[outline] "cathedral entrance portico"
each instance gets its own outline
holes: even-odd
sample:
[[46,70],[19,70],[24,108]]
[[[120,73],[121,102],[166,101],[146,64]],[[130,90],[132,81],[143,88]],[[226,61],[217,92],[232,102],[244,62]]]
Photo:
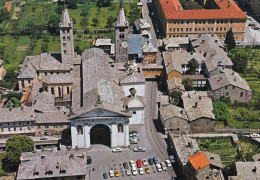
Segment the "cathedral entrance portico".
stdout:
[[109,147],[111,146],[111,141],[110,130],[108,126],[102,124],[98,124],[94,126],[93,126],[90,131],[90,143],[93,144],[101,144],[105,145]]

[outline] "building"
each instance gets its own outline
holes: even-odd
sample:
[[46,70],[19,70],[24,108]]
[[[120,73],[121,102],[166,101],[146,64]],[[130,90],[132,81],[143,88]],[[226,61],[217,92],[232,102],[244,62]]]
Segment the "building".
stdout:
[[154,4],[162,26],[163,32],[166,38],[177,37],[184,37],[190,34],[202,34],[206,33],[208,34],[212,33],[216,34],[221,39],[225,38],[226,33],[231,27],[233,31],[235,39],[244,39],[245,28],[245,24],[247,17],[243,12],[236,4],[233,0],[196,0],[195,2],[200,8],[196,9],[193,7],[186,7],[181,4],[180,0],[155,0]]
[[[82,67],[83,71],[82,78],[82,96],[82,106],[77,109],[74,109],[70,119],[71,125],[72,147],[75,148],[90,148],[92,144],[103,144],[112,147],[122,146],[125,147],[129,145],[129,119],[131,115],[123,106],[124,90],[115,82],[119,82],[119,80],[112,80],[115,78],[113,68],[109,65],[110,59],[106,54],[105,56],[103,50],[96,48],[91,48],[83,52],[82,59]],[[79,94],[72,94],[72,96],[79,96]],[[116,78],[120,78],[119,74]]]
[[209,92],[209,96],[215,99],[219,99],[221,96],[225,96],[230,97],[231,101],[233,102],[237,101],[242,102],[247,102],[251,99],[252,95],[252,91],[247,83],[245,79],[244,79],[237,73],[229,69],[223,69],[220,74],[213,76],[208,79],[210,94]]
[[122,3],[121,2],[118,16],[118,18],[116,22],[115,23],[115,61],[117,62],[124,63],[128,61],[128,35],[129,31],[128,26],[129,28],[129,23],[127,19],[126,18],[124,10]]
[[6,75],[6,72],[4,68],[3,67],[3,60],[0,59],[0,80],[3,80],[5,75]]
[[85,179],[88,174],[87,163],[87,155],[86,151],[82,150],[72,150],[68,151],[48,152],[31,153],[33,152],[23,152],[20,158],[21,162],[19,166],[16,179],[18,180],[39,179],[53,179],[76,180],[81,180]]
[[115,55],[115,47],[114,47],[115,45],[112,41],[112,39],[97,39],[95,42],[95,47],[97,47],[103,49],[105,53],[110,55],[113,56]]
[[176,37],[174,38],[164,38],[163,41],[163,46],[166,52],[167,51],[176,52],[180,52],[184,50],[186,51],[189,45],[189,38],[187,37]]
[[235,176],[230,176],[229,175],[228,180],[239,180],[243,179],[258,180],[260,176],[260,170],[259,172],[260,166],[260,162],[258,161],[256,162],[236,162],[236,169],[237,175]]
[[[151,29],[151,25],[143,19],[141,17],[138,21],[137,19],[135,22],[134,21],[136,29],[138,33],[142,34],[144,30],[145,31],[150,31]],[[141,3],[140,1],[139,3]]]

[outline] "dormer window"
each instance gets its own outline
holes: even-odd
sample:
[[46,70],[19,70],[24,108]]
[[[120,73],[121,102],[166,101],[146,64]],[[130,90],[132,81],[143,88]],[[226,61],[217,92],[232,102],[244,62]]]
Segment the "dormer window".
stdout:
[[35,176],[39,175],[39,172],[34,172],[33,175]]
[[45,175],[52,175],[53,173],[53,171],[49,170],[50,171],[46,171]]

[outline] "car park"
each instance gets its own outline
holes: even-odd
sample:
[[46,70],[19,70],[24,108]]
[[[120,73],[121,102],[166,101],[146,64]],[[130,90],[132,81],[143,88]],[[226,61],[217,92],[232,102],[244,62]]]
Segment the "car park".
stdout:
[[144,172],[143,168],[139,168],[139,174],[142,175],[144,174]]
[[148,164],[146,159],[143,159],[143,165],[145,166],[149,165]]
[[156,168],[158,172],[162,172],[162,168],[160,164],[156,164]]
[[119,171],[117,170],[116,169],[114,175],[115,173],[115,177],[119,177]]
[[146,166],[145,171],[147,174],[150,174],[150,169],[151,168],[147,167]]
[[109,176],[112,177],[114,177],[114,173],[113,170],[110,170],[109,172]]
[[132,173],[135,177],[137,174],[137,169],[138,168],[134,167],[132,169]]
[[129,163],[125,162],[123,164],[124,169],[128,169],[128,164]]
[[142,167],[142,161],[143,160],[139,159],[137,161],[137,167],[140,168]]
[[166,163],[167,167],[171,167],[172,166],[170,160],[165,160],[165,165]]
[[154,164],[159,164],[159,162],[158,157],[153,157]]
[[112,151],[113,152],[115,153],[123,151],[120,149],[122,148],[113,148]]
[[173,155],[170,155],[169,158],[170,162],[173,163],[175,162],[175,159]]
[[145,152],[145,148],[141,146],[137,146],[139,147],[136,147],[132,150],[135,152]]
[[130,170],[128,169],[126,169],[125,172],[127,176],[130,176],[131,174]]
[[161,166],[163,171],[166,171],[167,170],[167,166],[166,166],[165,162],[161,162]]
[[153,165],[153,158],[149,158],[148,161],[149,164],[152,165]]
[[129,163],[131,167],[136,167],[136,165],[134,161],[132,160],[131,159]]
[[103,178],[106,179],[108,179],[108,175],[105,171],[103,174]]

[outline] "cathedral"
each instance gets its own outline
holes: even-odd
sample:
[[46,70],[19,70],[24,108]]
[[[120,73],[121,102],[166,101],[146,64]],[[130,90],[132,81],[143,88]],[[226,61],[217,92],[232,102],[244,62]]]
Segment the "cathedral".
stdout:
[[137,64],[128,60],[128,30],[129,23],[125,16],[124,8],[121,5],[118,14],[118,19],[115,24],[115,33],[116,37],[115,50],[116,55],[114,60],[106,54],[103,49],[97,48],[91,48],[84,51],[81,56],[74,52],[73,27],[73,22],[69,15],[68,10],[64,8],[59,26],[60,30],[60,37],[61,53],[53,53],[49,52],[34,56],[27,56],[19,68],[18,77],[19,90],[24,94],[22,98],[24,105],[35,107],[39,93],[52,94],[54,97],[54,107],[61,109],[67,108],[69,112],[67,117],[70,123],[72,148],[90,148],[94,144],[102,144],[111,147],[129,147],[129,125],[136,124],[143,124],[144,114],[144,96],[145,80]]

